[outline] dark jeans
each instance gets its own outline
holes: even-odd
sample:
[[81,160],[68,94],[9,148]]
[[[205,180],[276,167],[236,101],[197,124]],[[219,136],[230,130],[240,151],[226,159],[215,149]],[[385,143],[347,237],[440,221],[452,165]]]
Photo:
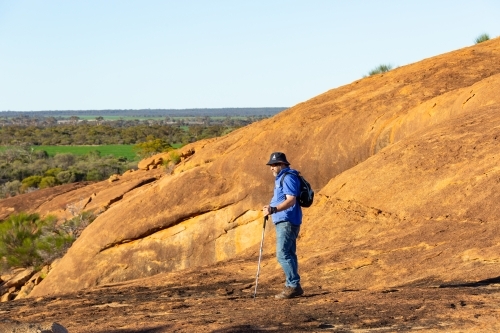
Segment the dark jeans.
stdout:
[[296,240],[300,230],[300,226],[294,225],[289,222],[281,222],[276,225],[276,253],[277,259],[281,266],[285,274],[286,280],[285,286],[290,287],[297,287],[300,283],[300,277],[298,273],[298,262],[296,252]]

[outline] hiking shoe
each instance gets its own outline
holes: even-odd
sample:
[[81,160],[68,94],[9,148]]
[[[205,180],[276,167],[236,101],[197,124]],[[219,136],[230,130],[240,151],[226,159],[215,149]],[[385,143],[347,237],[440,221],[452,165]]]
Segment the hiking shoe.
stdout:
[[276,299],[288,299],[296,297],[301,295],[304,293],[303,290],[299,284],[297,287],[285,287],[283,291],[275,296]]

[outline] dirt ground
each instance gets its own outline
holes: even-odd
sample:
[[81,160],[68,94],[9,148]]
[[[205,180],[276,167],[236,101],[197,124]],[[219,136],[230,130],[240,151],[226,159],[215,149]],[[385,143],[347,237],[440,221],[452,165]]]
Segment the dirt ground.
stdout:
[[281,288],[278,279],[261,277],[257,294],[254,301],[254,278],[249,277],[250,270],[255,270],[256,261],[249,258],[226,262],[215,266],[175,273],[157,275],[149,278],[99,287],[70,294],[18,300],[0,304],[0,325],[17,321],[25,323],[57,322],[67,328],[70,333],[203,332],[404,332],[412,331],[429,332],[500,332],[500,278],[465,284],[408,286],[386,290],[330,290],[311,281],[304,283],[305,295],[291,300],[275,300],[273,296]]

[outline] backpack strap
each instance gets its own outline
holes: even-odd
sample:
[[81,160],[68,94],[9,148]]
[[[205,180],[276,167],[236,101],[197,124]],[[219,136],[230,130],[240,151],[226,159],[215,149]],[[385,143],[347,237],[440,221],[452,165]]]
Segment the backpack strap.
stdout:
[[291,174],[291,172],[285,172],[282,176],[280,182],[280,187],[284,187],[283,186],[284,179],[287,174]]
[[[284,187],[283,186],[284,179],[287,174],[291,174],[294,175],[294,173],[289,171],[288,171],[284,173],[281,178],[280,183],[280,187]],[[296,175],[300,183],[301,180],[300,173],[299,171],[297,175]]]
[[284,176],[281,176],[280,187],[283,187],[283,183],[285,180],[285,176],[289,174],[291,172],[286,172],[282,175]]

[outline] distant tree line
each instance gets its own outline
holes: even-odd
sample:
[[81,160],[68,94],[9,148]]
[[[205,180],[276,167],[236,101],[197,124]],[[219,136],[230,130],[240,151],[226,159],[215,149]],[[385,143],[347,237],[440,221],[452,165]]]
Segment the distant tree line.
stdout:
[[248,117],[243,119],[227,117],[217,120],[207,117],[198,117],[186,119],[172,119],[168,117],[162,120],[120,120],[106,121],[100,117],[93,121],[81,121],[78,117],[74,116],[66,122],[60,123],[53,117],[36,118],[25,116],[10,118],[0,118],[0,146],[23,144],[38,145],[93,145],[116,144],[134,144],[145,142],[149,136],[164,140],[170,144],[180,143],[184,144],[202,139],[224,135],[235,129],[261,119],[263,117]]
[[236,117],[259,116],[272,116],[288,108],[285,107],[263,107],[261,108],[203,108],[181,109],[138,109],[94,110],[71,110],[53,111],[49,110],[41,111],[0,111],[0,117],[16,117],[20,116],[39,117],[59,117],[82,116],[109,116],[132,117],[196,117],[200,116],[219,117],[233,116]]
[[124,127],[118,127],[105,124],[101,125],[87,124],[67,124],[49,127],[32,125],[25,126],[21,125],[16,125],[0,127],[0,145],[16,145],[20,143],[32,145],[36,146],[41,145],[94,145],[117,144],[135,144],[146,140],[149,135],[159,138],[163,138],[172,143],[181,142],[188,139],[186,131],[176,126],[154,125],[146,125],[142,124],[134,126]]

